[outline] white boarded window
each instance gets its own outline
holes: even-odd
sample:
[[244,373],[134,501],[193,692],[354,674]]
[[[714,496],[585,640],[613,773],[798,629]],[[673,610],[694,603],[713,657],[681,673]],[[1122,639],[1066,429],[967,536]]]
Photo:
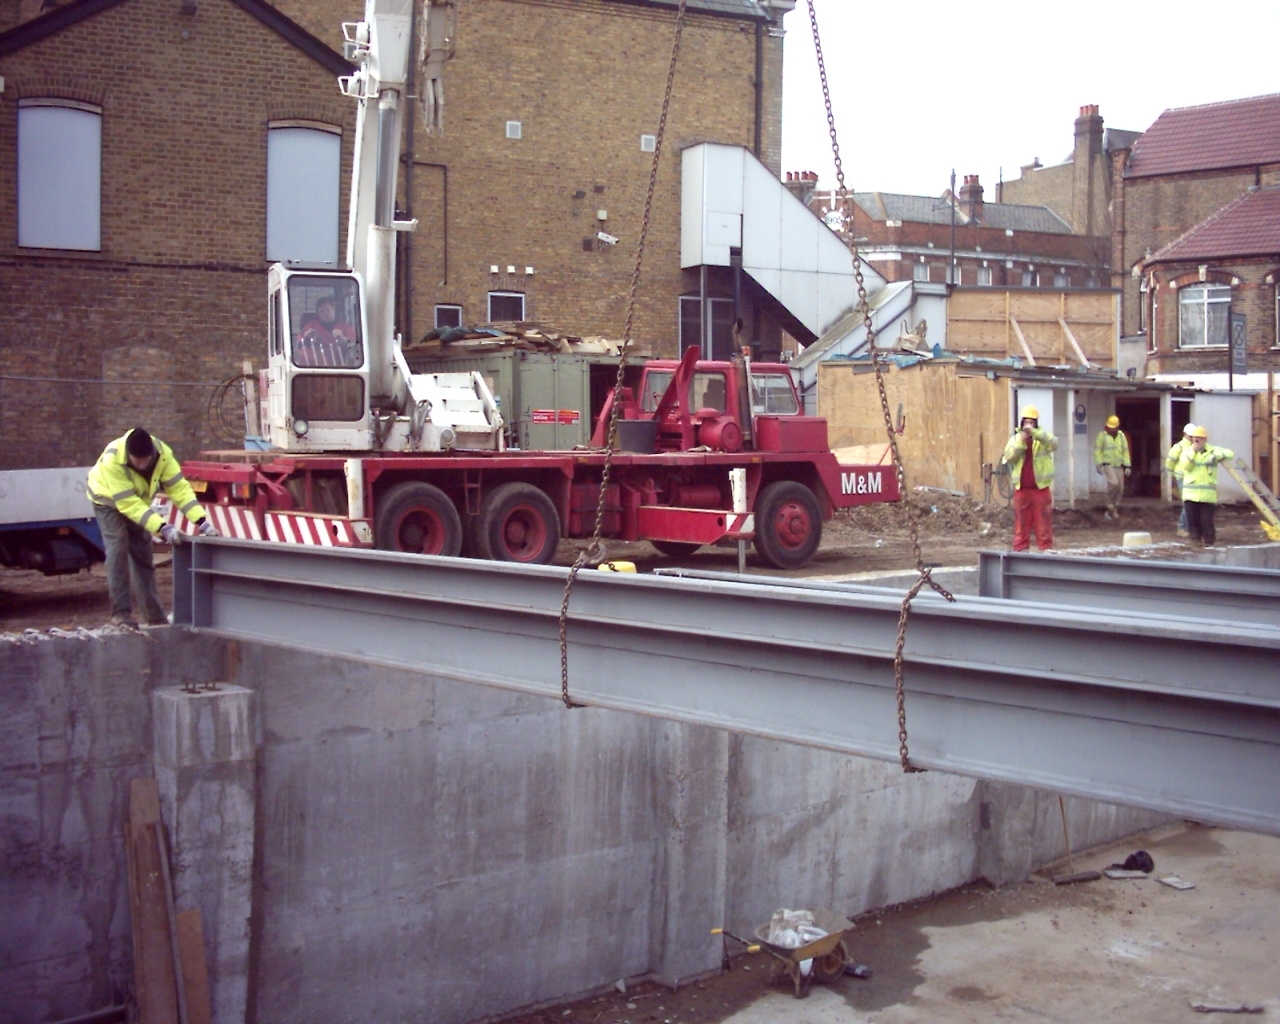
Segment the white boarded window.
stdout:
[[268,130],[267,163],[267,223],[266,258],[271,261],[293,260],[338,265],[341,136],[335,132],[305,127],[273,127]]
[[97,251],[101,250],[101,109],[67,101],[31,99],[18,102],[18,246],[33,248]]

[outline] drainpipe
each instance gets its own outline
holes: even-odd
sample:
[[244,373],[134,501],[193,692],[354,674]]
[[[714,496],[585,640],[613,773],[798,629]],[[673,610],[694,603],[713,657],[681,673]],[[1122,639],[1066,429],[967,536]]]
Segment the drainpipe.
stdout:
[[755,25],[755,70],[754,93],[754,130],[753,153],[757,159],[761,159],[762,147],[763,82],[763,50],[764,30],[762,22],[757,21]]
[[[413,98],[407,114],[409,123],[404,162],[405,169],[405,220],[413,220],[413,171],[415,160],[415,125],[417,113],[416,64],[414,57],[417,51],[416,37],[417,19],[416,15],[410,18],[410,33],[409,44],[410,64],[406,89],[406,99]],[[401,291],[403,306],[401,316],[402,335],[411,345],[414,340],[413,325],[413,278],[412,274],[413,256],[412,232],[402,232],[402,256],[400,263],[403,276]]]

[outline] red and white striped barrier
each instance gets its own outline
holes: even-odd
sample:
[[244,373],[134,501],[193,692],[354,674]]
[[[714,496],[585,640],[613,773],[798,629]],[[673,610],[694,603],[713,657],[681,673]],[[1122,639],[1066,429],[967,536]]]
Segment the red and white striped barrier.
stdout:
[[[298,512],[269,512],[260,515],[255,510],[243,507],[205,504],[205,512],[221,536],[239,539],[334,547],[366,546],[372,539],[369,523],[338,517],[317,516]],[[196,535],[199,525],[191,522],[170,502],[162,498],[154,503],[168,523],[188,535]],[[362,542],[361,532],[369,539]]]
[[727,520],[727,534],[732,535],[741,534],[754,535],[754,513],[730,513]]

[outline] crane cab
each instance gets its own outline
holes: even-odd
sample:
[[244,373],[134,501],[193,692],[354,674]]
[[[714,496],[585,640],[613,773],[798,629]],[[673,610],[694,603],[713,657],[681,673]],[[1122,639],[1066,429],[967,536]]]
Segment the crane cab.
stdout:
[[369,396],[370,367],[361,278],[355,272],[335,270],[300,270],[276,263],[268,272],[269,323],[267,404],[264,431],[271,446],[286,451],[364,450],[373,446]]

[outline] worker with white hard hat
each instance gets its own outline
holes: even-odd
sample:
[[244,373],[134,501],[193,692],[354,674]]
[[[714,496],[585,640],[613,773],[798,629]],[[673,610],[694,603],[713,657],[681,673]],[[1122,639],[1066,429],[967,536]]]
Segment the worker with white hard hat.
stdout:
[[1106,482],[1106,510],[1103,516],[1109,520],[1119,515],[1119,506],[1123,497],[1124,479],[1131,474],[1130,451],[1126,435],[1119,430],[1120,421],[1117,415],[1111,415],[1106,420],[1104,429],[1096,436],[1094,457],[1096,470],[1104,475]]
[[1191,434],[1191,446],[1180,455],[1179,466],[1182,476],[1182,491],[1189,535],[1192,541],[1199,540],[1205,548],[1213,547],[1216,539],[1214,522],[1217,500],[1217,468],[1219,463],[1235,458],[1232,450],[1208,444],[1208,430],[1203,426],[1195,426]]
[[1035,534],[1039,549],[1044,552],[1053,548],[1052,523],[1052,496],[1051,487],[1054,475],[1053,453],[1059,444],[1052,433],[1039,427],[1040,414],[1035,406],[1027,405],[1022,408],[1018,428],[1006,444],[1001,462],[1009,466],[1014,487],[1013,504],[1015,515],[1013,551],[1029,550],[1031,534]]
[[[1179,461],[1183,452],[1191,448],[1191,436],[1197,426],[1189,421],[1183,429],[1182,437],[1170,447],[1165,460],[1165,470],[1171,474],[1178,490],[1178,497],[1181,498],[1182,477],[1179,468]],[[1188,531],[1185,505],[1180,502],[1180,514],[1177,532],[1179,537],[1188,537]]]

